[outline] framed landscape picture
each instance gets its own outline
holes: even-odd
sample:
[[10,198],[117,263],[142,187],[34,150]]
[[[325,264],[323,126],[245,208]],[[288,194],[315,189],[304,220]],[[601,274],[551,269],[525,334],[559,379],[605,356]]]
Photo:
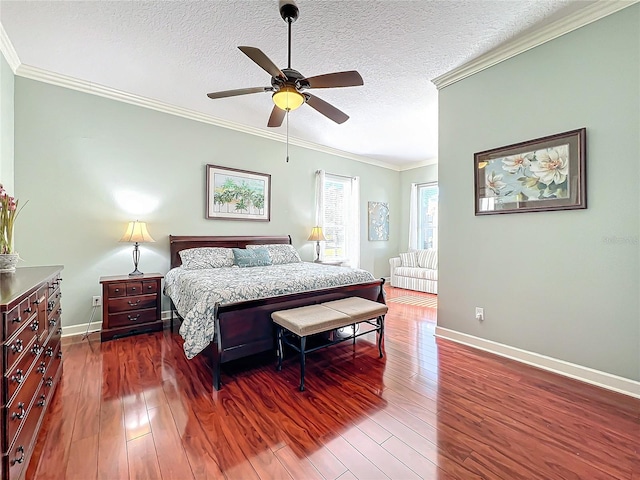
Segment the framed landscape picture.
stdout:
[[213,165],[206,165],[206,218],[211,219],[241,220],[270,221],[271,175]]
[[578,209],[586,209],[586,129],[583,128],[474,154],[475,215],[480,215]]

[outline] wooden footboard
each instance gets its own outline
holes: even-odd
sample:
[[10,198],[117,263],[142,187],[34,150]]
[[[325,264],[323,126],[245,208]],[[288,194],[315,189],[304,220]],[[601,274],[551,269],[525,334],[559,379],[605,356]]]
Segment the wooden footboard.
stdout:
[[206,354],[210,359],[213,375],[213,384],[217,391],[220,387],[220,364],[233,360],[265,351],[273,351],[275,356],[275,330],[271,317],[271,313],[281,310],[316,304],[349,297],[359,297],[386,304],[383,286],[385,279],[379,279],[371,282],[337,287],[288,295],[222,305],[217,306],[216,326],[218,334],[216,342],[208,347]]
[[[209,357],[213,375],[213,385],[217,391],[220,387],[220,368],[222,363],[266,351],[273,351],[275,359],[275,331],[271,317],[272,312],[356,296],[386,304],[383,287],[384,279],[364,283],[349,285],[287,295],[221,305],[217,305],[215,318],[217,335],[216,340],[201,353]],[[291,237],[284,236],[262,236],[258,237],[242,236],[170,236],[171,269],[181,264],[179,252],[187,248],[208,247],[244,248],[248,245],[263,244],[291,244]]]

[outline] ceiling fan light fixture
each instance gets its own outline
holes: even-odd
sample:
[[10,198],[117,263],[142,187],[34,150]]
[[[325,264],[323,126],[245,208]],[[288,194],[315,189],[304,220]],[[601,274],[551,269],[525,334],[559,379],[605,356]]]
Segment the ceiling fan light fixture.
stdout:
[[278,91],[273,94],[272,98],[276,106],[283,110],[288,111],[294,110],[298,108],[303,104],[305,100],[304,96],[295,89],[295,88],[288,86],[284,86]]

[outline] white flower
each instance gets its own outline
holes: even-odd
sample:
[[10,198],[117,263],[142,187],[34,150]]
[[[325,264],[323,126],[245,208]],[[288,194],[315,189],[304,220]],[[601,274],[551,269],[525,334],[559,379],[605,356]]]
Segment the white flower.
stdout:
[[486,183],[489,190],[489,196],[500,196],[500,190],[506,186],[506,183],[502,182],[503,175],[496,175],[496,173],[492,171],[489,175],[486,176]]
[[505,157],[502,161],[504,170],[512,174],[517,173],[520,169],[524,170],[526,168],[530,166],[531,153],[526,154],[520,154],[509,157]]
[[542,183],[549,185],[552,183],[560,184],[565,181],[569,171],[568,152],[568,146],[564,145],[559,147],[550,148],[536,152],[537,162],[533,162],[530,168],[532,173],[538,177]]

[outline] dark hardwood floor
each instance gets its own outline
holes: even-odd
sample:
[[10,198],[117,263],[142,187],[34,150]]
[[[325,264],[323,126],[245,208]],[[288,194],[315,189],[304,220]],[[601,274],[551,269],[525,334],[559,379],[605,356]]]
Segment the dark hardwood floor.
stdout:
[[[95,335],[90,342],[66,339],[64,346],[64,375],[52,403],[27,474],[27,479],[280,479],[476,479],[640,479],[640,400],[607,391],[434,337],[436,309],[390,302],[386,321],[385,358],[379,359],[373,334],[359,338],[355,348],[348,342],[308,355],[305,393],[298,392],[299,368],[295,358],[286,359],[282,371],[277,373],[271,360],[252,370],[240,364],[223,368],[223,390],[213,391],[202,359],[186,360],[179,335],[168,330],[100,343]],[[388,288],[388,298],[418,293]]]

